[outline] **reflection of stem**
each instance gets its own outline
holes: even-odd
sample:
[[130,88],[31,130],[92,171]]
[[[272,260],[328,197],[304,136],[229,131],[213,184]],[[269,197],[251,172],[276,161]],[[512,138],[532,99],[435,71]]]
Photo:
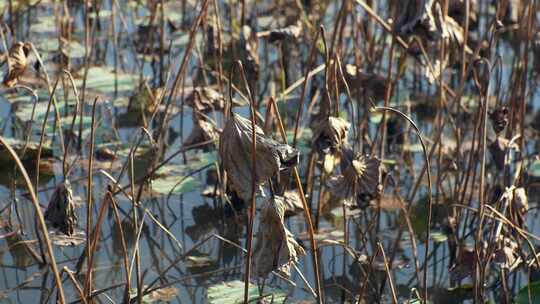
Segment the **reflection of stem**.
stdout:
[[116,201],[110,191],[106,193],[111,201],[111,205],[114,212],[114,216],[118,226],[118,232],[120,236],[121,244],[122,248],[126,279],[126,287],[124,291],[124,298],[123,303],[129,301],[129,290],[131,285],[130,282],[129,261],[127,245],[123,229],[118,210]]
[[20,158],[24,160],[24,158],[29,141],[32,134],[32,124],[34,120],[34,118],[36,106],[39,100],[39,97],[35,90],[32,89],[27,86],[23,85],[17,85],[12,88],[16,89],[20,88],[28,91],[34,97],[34,101],[32,109],[32,111],[30,119],[25,126],[26,128],[24,136],[25,137],[25,141]]
[[[41,68],[42,68],[45,79],[47,86],[48,92],[50,95],[51,100],[54,107],[55,113],[55,122],[58,129],[61,151],[63,152],[65,148],[61,123],[60,115],[54,91],[51,87],[51,83],[48,75],[46,67],[41,57],[35,47],[31,42],[30,44],[33,52]],[[55,85],[56,88],[58,78]]]
[[50,109],[58,83],[59,78],[58,78],[52,90],[47,107],[41,130],[40,140],[38,148],[37,158],[36,165],[36,178],[35,189],[38,189],[39,179],[39,167],[42,149],[45,133],[45,129],[48,118],[48,116]]
[[39,227],[43,235],[45,241],[47,252],[49,257],[49,261],[51,269],[55,278],[55,282],[58,289],[58,294],[60,304],[66,303],[63,290],[62,283],[57,267],[53,249],[52,244],[49,237],[49,233],[42,213],[40,207],[36,194],[29,177],[28,174],[21,161],[13,149],[5,140],[1,135],[0,138],[0,144],[3,145],[14,160],[21,173],[23,177],[29,192],[31,199],[34,206]]

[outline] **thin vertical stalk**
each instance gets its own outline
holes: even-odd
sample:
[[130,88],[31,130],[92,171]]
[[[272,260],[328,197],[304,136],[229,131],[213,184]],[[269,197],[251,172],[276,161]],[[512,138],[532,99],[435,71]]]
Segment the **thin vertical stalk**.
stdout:
[[[308,228],[308,232],[310,239],[310,243],[312,250],[312,258],[314,274],[316,282],[317,303],[323,303],[323,297],[320,279],[320,275],[318,257],[318,248],[315,239],[315,233],[313,223],[311,216],[309,207],[306,200],[305,195],[298,171],[297,167],[293,167],[292,173],[295,180],[299,196],[302,202],[303,209],[307,224]],[[283,141],[287,144],[287,137],[278,108],[273,97],[271,99],[276,115],[278,122],[279,131]]]
[[[95,121],[95,115],[96,105],[99,98],[97,96],[94,100],[92,107],[91,132],[90,137],[90,143],[88,165],[87,192],[87,203],[86,214],[87,218],[86,229],[86,258],[88,262],[93,260],[92,254],[93,255],[91,243],[92,241],[92,237],[91,233],[93,216],[92,211],[93,204],[92,200],[93,184],[93,156],[94,150],[95,128],[96,128]],[[91,297],[92,291],[92,270],[91,263],[87,263],[87,271],[85,285],[85,293],[88,299]]]
[[[256,104],[250,89],[245,73],[242,62],[238,60],[236,63],[240,71],[245,88],[249,97],[250,105],[250,112],[252,135],[252,158],[251,160],[252,164],[251,195],[251,199],[248,220],[248,231],[246,247],[247,252],[245,268],[244,303],[248,303],[250,275],[251,269],[252,251],[253,229],[256,207],[256,194],[257,186],[256,179],[257,175],[256,166],[257,159],[256,158],[256,119],[255,110]],[[229,80],[232,85],[232,72]],[[232,108],[232,97],[230,103],[230,111]],[[234,72],[234,65],[232,70]],[[232,116],[230,119],[234,119]]]

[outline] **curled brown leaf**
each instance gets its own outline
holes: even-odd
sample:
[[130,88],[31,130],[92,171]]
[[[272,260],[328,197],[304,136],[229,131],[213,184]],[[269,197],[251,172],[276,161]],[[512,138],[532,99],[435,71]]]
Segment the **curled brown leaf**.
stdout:
[[323,154],[335,153],[341,149],[347,142],[347,137],[348,131],[350,127],[350,123],[343,119],[339,117],[334,117],[330,116],[321,122],[315,127],[314,134],[314,145],[318,153]]
[[358,203],[363,200],[363,196],[368,195],[374,195],[378,193],[381,172],[380,165],[381,164],[380,160],[374,157],[357,156],[344,171],[343,174],[336,177],[332,177],[328,182],[329,189],[333,197],[347,203],[351,203],[356,199],[357,204]]
[[77,222],[77,217],[75,211],[72,189],[69,181],[66,180],[57,186],[50,200],[44,215],[46,221],[63,233],[70,236],[73,235],[75,226]]
[[29,44],[21,42],[16,42],[10,49],[8,55],[7,61],[8,65],[8,73],[4,77],[3,84],[7,87],[13,87],[17,83],[20,76],[22,76],[26,69],[28,64],[27,57],[30,51],[30,47]]
[[298,261],[298,257],[305,254],[304,249],[297,243],[292,234],[284,225],[285,202],[282,197],[276,196],[265,201],[260,214],[260,222],[259,229],[257,233],[257,241],[254,249],[253,270],[253,274],[258,277],[265,278],[270,272],[275,271],[287,277],[290,275],[290,266]]
[[252,129],[250,121],[236,114],[233,114],[227,122],[220,136],[220,155],[221,161],[230,180],[232,187],[242,199],[248,201],[251,197],[251,187],[252,175],[255,174],[255,181],[259,186],[281,171],[290,168],[298,163],[299,153],[296,149],[288,145],[280,143],[266,136],[260,127],[255,126],[256,138],[256,160],[257,158],[256,171],[252,167]]

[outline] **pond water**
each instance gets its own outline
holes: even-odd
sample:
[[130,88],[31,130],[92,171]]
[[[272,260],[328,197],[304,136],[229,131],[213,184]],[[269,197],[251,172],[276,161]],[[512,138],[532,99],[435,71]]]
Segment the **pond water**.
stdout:
[[[143,302],[198,303],[232,303],[242,301],[247,229],[247,203],[229,192],[228,200],[212,195],[220,159],[216,148],[184,150],[198,114],[188,103],[195,87],[212,87],[226,103],[232,58],[245,59],[247,50],[238,49],[241,33],[241,1],[211,1],[190,49],[190,27],[196,21],[204,1],[104,1],[1,1],[5,41],[32,42],[45,64],[40,66],[35,55],[18,83],[34,90],[38,100],[23,87],[0,89],[0,136],[9,140],[21,156],[25,140],[30,141],[22,158],[35,188],[37,146],[43,141],[36,192],[43,213],[60,183],[70,180],[77,220],[73,237],[51,234],[55,259],[60,271],[67,303],[81,303],[73,278],[84,291],[87,274],[86,246],[88,193],[91,197],[92,228],[100,221],[100,234],[93,257],[92,279],[93,300],[97,303],[122,303],[126,289],[125,242],[131,277],[130,292],[135,302],[139,284]],[[329,196],[326,180],[342,171],[336,166],[329,175],[319,163],[309,175],[310,157],[314,151],[312,118],[323,103],[325,72],[322,68],[308,81],[298,144],[300,155],[299,170],[314,221],[318,219],[320,277],[324,303],[351,303],[361,293],[361,303],[392,303],[393,291],[399,302],[418,303],[423,291],[423,274],[427,267],[427,288],[431,303],[474,303],[474,258],[455,260],[451,240],[457,235],[460,246],[473,248],[476,234],[482,155],[470,152],[478,143],[475,126],[481,100],[472,75],[465,77],[462,105],[439,109],[438,85],[425,78],[425,62],[415,60],[396,44],[391,66],[393,79],[400,73],[387,104],[412,117],[430,150],[437,138],[438,112],[447,121],[440,147],[430,160],[434,199],[429,243],[426,238],[428,219],[428,184],[425,176],[417,183],[425,164],[422,147],[411,127],[397,116],[388,116],[383,158],[384,183],[378,198],[366,199],[364,206],[347,207],[344,221],[342,203]],[[334,44],[331,40],[342,7],[339,1],[246,1],[246,21],[257,34],[258,76],[248,73],[248,80],[259,103],[260,117],[267,117],[268,97],[275,96],[290,142],[303,86],[294,84],[308,69],[324,64],[324,46],[318,41],[314,63],[308,63],[317,27],[324,24],[329,49],[337,50],[344,71],[356,65],[369,76],[360,85],[350,80],[351,102],[338,74],[327,76],[340,93],[331,96],[333,107],[338,104],[338,115],[353,122],[348,134],[349,143],[356,153],[381,155],[381,139],[378,131],[383,115],[369,111],[370,102],[382,107],[392,39],[357,1],[347,1],[345,22]],[[509,27],[498,36],[497,46],[485,51],[501,58],[492,71],[488,92],[490,109],[519,100],[518,75],[526,74],[525,141],[519,153],[512,149],[506,171],[499,169],[491,154],[486,152],[486,201],[497,202],[504,185],[526,188],[529,206],[519,225],[523,230],[504,228],[504,234],[517,240],[516,258],[525,259],[529,266],[521,265],[501,276],[500,264],[491,261],[484,281],[485,301],[501,303],[505,296],[523,304],[523,288],[531,283],[533,296],[540,295],[538,270],[522,231],[536,249],[540,227],[537,220],[540,178],[537,67],[536,40],[530,43],[528,64],[523,70],[523,43]],[[4,148],[0,160],[0,303],[53,303],[58,295],[50,268],[39,263],[42,257],[36,214],[28,189]],[[270,274],[263,290],[288,303],[316,303],[310,289],[316,287],[306,218],[301,212],[285,218],[285,225],[306,250],[288,280]],[[305,27],[297,40],[271,43],[266,32],[292,24],[299,18]],[[495,6],[488,1],[479,1],[477,24],[470,37],[482,38],[495,14]],[[223,32],[223,81],[219,81],[215,45],[218,30],[216,14]],[[444,79],[458,93],[461,62],[447,67]],[[445,223],[455,207],[462,210],[455,234],[449,233]],[[83,108],[72,124],[73,114],[78,108],[72,85],[64,69],[71,71]],[[490,228],[498,226],[490,212],[480,238],[491,243]],[[386,1],[370,1],[384,20],[390,17]],[[249,119],[244,94],[234,93],[234,100],[245,103],[233,111]],[[205,113],[220,129],[226,119],[220,111]],[[166,107],[178,71],[184,64],[178,89]],[[266,133],[280,141],[275,118]],[[149,96],[164,94],[164,103],[156,107]],[[161,164],[151,180],[146,178],[152,164]],[[92,104],[96,96],[95,125],[92,129]],[[244,87],[238,74],[233,74],[235,87]],[[489,124],[488,144],[497,138]],[[94,160],[89,160],[92,135],[94,139]],[[55,105],[49,98],[57,80]],[[356,259],[337,243],[346,242]],[[254,235],[259,229],[259,209],[254,224]],[[436,59],[437,50],[428,49],[428,55]],[[138,144],[138,148],[129,162],[130,150]],[[257,297],[256,286],[252,285],[252,300]],[[155,119],[147,109],[157,107]],[[169,115],[164,126],[160,125],[165,112]],[[67,143],[66,170],[62,166]],[[279,98],[288,87],[293,87],[284,98]],[[137,207],[129,198],[140,197]],[[88,181],[90,171],[93,177],[90,192]],[[389,271],[379,248],[384,249]],[[113,191],[114,208],[107,193]],[[257,207],[267,198],[257,197]],[[503,213],[502,205],[490,204]],[[216,31],[210,40],[209,27]],[[236,46],[230,46],[231,32]],[[409,224],[403,206],[408,207]],[[113,178],[124,191],[114,186]],[[190,55],[183,64],[188,47]]]

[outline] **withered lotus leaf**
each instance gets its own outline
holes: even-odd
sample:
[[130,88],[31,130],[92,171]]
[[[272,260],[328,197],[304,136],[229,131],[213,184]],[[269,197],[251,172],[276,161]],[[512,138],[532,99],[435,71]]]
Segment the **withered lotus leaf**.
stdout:
[[328,182],[329,189],[333,197],[347,203],[352,203],[356,197],[357,200],[366,194],[373,194],[377,193],[380,179],[380,160],[374,157],[357,156],[345,170],[342,174],[336,177],[332,177]]
[[494,130],[497,134],[504,130],[504,129],[507,125],[509,121],[509,113],[508,108],[503,106],[496,109],[492,112],[489,116],[492,126]]
[[257,233],[257,239],[253,254],[253,275],[264,279],[270,272],[275,271],[287,277],[290,275],[290,266],[298,261],[298,257],[305,254],[304,249],[297,243],[292,234],[284,225],[285,202],[282,197],[276,196],[265,201],[260,214],[260,220],[259,229]]
[[319,153],[324,154],[334,153],[338,151],[343,145],[347,143],[347,137],[348,131],[350,127],[350,123],[343,119],[339,117],[334,117],[330,116],[317,125],[314,131],[314,143],[315,147]]
[[508,149],[514,149],[518,150],[520,148],[515,144],[513,144],[507,139],[502,136],[498,136],[493,142],[489,144],[488,148],[492,156],[493,161],[498,170],[503,170],[506,163],[506,154]]
[[518,244],[510,238],[506,237],[499,237],[498,242],[497,248],[494,253],[494,260],[501,268],[505,268],[509,271],[513,271],[521,262],[518,252]]
[[56,228],[63,233],[70,236],[73,235],[75,226],[77,221],[77,217],[75,211],[72,189],[70,182],[66,180],[57,186],[50,200],[44,215],[47,222],[49,222],[52,227]]
[[[383,100],[387,89],[387,79],[384,75],[372,72],[368,72],[360,69],[356,66],[352,64],[347,64],[345,68],[345,77],[348,84],[350,88],[354,88],[365,94],[369,97],[375,100]],[[346,90],[343,87],[342,90]]]
[[[217,91],[209,87],[204,87],[202,88],[196,88],[192,90],[190,94],[186,96],[185,100],[185,104],[192,108],[196,111],[206,113],[213,111],[223,111],[225,107],[225,99],[223,95]],[[244,105],[244,104],[233,99],[233,106],[240,106]]]
[[6,87],[13,87],[17,82],[19,77],[23,74],[26,69],[28,64],[27,59],[28,54],[30,50],[29,45],[22,42],[17,42],[11,47],[9,51],[7,60],[8,66],[8,73],[4,76],[3,83]]
[[293,215],[303,211],[304,210],[301,198],[297,190],[295,189],[293,190],[286,190],[283,194],[283,201],[285,205],[285,215]]
[[[184,147],[194,145],[208,141],[212,140],[217,141],[219,137],[220,129],[216,128],[214,124],[202,118],[194,120],[194,126],[190,134],[183,144]],[[204,147],[197,147],[206,150],[212,149],[215,145],[214,143],[205,144]]]
[[394,25],[394,29],[401,35],[407,36],[413,33],[426,37],[431,40],[438,38],[441,34],[437,27],[435,17],[432,10],[435,0],[408,0],[400,2],[398,12],[401,12]]
[[514,208],[518,213],[520,216],[524,216],[525,214],[529,209],[529,204],[528,199],[525,188],[521,187],[514,189],[514,197],[513,195],[514,201]]
[[272,43],[278,41],[286,40],[287,39],[293,41],[297,39],[301,34],[303,29],[303,25],[300,19],[297,22],[293,24],[283,28],[271,30],[268,39],[270,43]]
[[[252,165],[252,129],[250,121],[238,115],[233,113],[225,125],[220,137],[220,156],[222,164],[230,180],[232,188],[236,191],[240,198],[249,201],[251,197]],[[298,163],[299,153],[296,149],[288,145],[280,143],[266,136],[260,127],[255,126],[256,138],[256,159],[255,182],[260,186],[270,178],[283,170],[290,168]]]

